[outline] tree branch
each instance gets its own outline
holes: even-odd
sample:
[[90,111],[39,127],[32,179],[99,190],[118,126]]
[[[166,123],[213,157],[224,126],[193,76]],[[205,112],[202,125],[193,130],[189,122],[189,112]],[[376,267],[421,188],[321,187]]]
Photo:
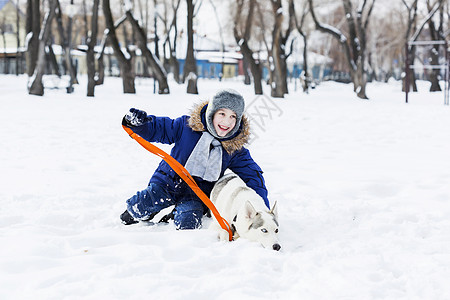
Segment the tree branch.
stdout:
[[314,11],[313,0],[308,0],[310,7],[310,12],[317,29],[323,32],[330,34],[335,37],[344,48],[344,51],[351,70],[356,71],[357,67],[355,63],[352,58],[350,51],[350,48],[347,41],[347,37],[338,29],[327,24],[323,24],[319,22],[316,16]]

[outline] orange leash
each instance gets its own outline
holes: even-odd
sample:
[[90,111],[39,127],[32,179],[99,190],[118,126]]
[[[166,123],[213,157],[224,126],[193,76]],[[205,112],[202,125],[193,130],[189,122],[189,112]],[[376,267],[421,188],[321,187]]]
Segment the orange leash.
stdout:
[[204,203],[211,211],[221,227],[229,233],[229,241],[232,241],[233,236],[232,231],[229,224],[226,220],[222,218],[214,205],[211,201],[202,190],[201,190],[187,170],[176,160],[171,156],[156,146],[147,141],[127,127],[122,125],[125,131],[135,140],[148,151],[160,157],[166,161],[169,165],[189,186],[194,192]]

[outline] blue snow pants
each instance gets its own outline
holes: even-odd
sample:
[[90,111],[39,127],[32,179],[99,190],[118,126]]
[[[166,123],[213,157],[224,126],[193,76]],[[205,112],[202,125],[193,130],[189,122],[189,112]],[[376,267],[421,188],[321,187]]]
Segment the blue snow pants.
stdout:
[[138,192],[134,196],[127,200],[127,210],[135,219],[142,220],[147,219],[161,210],[170,206],[175,205],[174,218],[174,222],[177,229],[193,229],[200,228],[202,224],[201,220],[203,215],[204,208],[201,200],[191,199],[183,199],[176,201],[180,197],[175,197],[159,185],[151,182],[148,187],[142,191]]

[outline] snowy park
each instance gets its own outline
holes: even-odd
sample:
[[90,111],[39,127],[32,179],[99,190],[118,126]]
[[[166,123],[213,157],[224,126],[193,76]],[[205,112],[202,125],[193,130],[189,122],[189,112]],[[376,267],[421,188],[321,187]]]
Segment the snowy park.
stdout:
[[[85,77],[70,95],[63,89],[46,89],[44,98],[27,94],[27,76],[1,75],[0,82],[1,137],[0,160],[2,175],[0,194],[0,294],[2,299],[373,299],[450,299],[450,251],[450,107],[445,105],[443,92],[428,93],[429,82],[418,82],[419,92],[411,94],[407,105],[399,81],[367,84],[368,101],[357,97],[351,84],[323,82],[306,94],[290,84],[290,93],[282,99],[254,95],[252,86],[244,85],[241,80],[198,80],[199,95],[185,94],[185,86],[170,82],[170,95],[154,95],[152,79],[136,79],[136,94],[123,94],[121,78],[108,78],[103,86],[97,86],[95,98],[85,96]],[[119,218],[128,198],[146,186],[160,160],[133,141],[121,128],[121,119],[132,106],[154,115],[175,118],[188,113],[194,104],[211,98],[216,90],[231,88],[241,92],[246,101],[248,115],[258,106],[263,116],[253,115],[251,124],[254,137],[248,146],[254,159],[263,169],[271,203],[278,201],[281,251],[273,251],[243,239],[230,242],[218,241],[216,233],[207,228],[214,218],[204,217],[204,226],[198,230],[176,230],[171,220],[168,224],[141,223],[124,227]],[[270,87],[264,86],[265,95],[270,95]],[[168,152],[171,146],[159,145]]]

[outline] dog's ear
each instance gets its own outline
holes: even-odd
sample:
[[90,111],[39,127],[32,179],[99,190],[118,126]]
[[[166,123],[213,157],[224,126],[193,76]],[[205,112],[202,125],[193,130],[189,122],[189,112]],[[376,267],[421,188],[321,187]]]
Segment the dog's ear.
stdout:
[[245,214],[246,218],[251,219],[255,217],[257,212],[256,211],[252,204],[251,205],[250,201],[246,201],[245,208]]
[[273,205],[271,211],[270,209],[270,213],[274,215],[276,219],[278,218],[277,205],[277,201],[275,201]]

